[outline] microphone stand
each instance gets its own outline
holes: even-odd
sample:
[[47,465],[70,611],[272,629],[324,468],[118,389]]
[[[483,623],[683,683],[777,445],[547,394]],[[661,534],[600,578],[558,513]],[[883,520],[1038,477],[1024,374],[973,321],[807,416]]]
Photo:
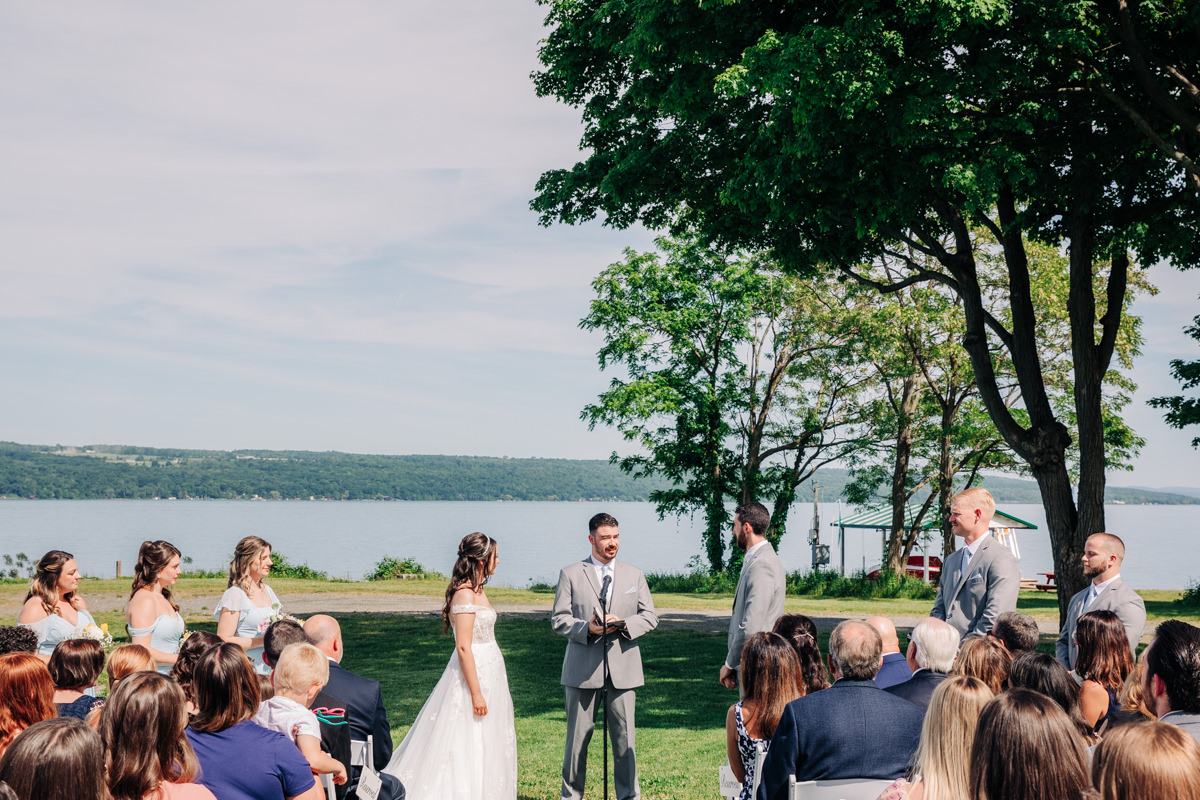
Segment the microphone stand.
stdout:
[[607,689],[609,680],[608,629],[607,617],[608,613],[607,593],[612,578],[606,577],[601,590],[600,600],[603,617],[601,638],[603,657],[603,682],[601,692],[601,702],[603,709],[602,732],[603,760],[603,800],[608,800],[608,750],[609,744],[607,718],[608,714],[608,706]]

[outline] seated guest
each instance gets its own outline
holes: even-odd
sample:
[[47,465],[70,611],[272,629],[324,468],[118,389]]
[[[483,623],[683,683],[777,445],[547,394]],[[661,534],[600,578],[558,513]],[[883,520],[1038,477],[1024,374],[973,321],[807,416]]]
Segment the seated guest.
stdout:
[[757,797],[761,800],[786,800],[790,775],[799,781],[839,779],[896,779],[905,773],[918,744],[924,710],[877,687],[873,680],[882,660],[882,643],[876,630],[862,621],[848,620],[839,624],[830,636],[829,667],[836,681],[831,687],[788,703],[770,744]]
[[347,783],[347,770],[344,764],[321,750],[321,732],[317,717],[309,708],[328,679],[329,670],[327,658],[311,644],[295,643],[285,647],[272,670],[272,679],[275,690],[275,696],[261,702],[253,721],[264,728],[282,733],[294,742],[309,764],[312,771],[318,774],[331,774],[335,783],[339,785]]
[[760,778],[755,772],[757,755],[760,751],[765,753],[780,717],[787,704],[805,693],[799,662],[790,644],[779,634],[758,631],[744,642],[738,673],[744,698],[729,708],[726,722],[727,754],[732,772],[744,784],[739,800],[752,800]]
[[866,622],[877,630],[880,634],[883,646],[883,660],[882,665],[874,680],[879,688],[885,688],[909,680],[912,676],[912,670],[909,666],[905,657],[900,651],[899,641],[894,624],[887,617],[876,616],[867,618]]
[[934,691],[925,717],[910,781],[901,778],[881,794],[878,800],[958,800],[968,796],[968,775],[971,745],[980,713],[993,696],[991,690],[976,677],[954,676],[941,683]]
[[109,796],[105,783],[103,754],[100,737],[79,718],[51,718],[32,725],[19,736],[0,758],[0,779],[22,800],[108,800]]
[[68,639],[58,643],[49,657],[48,669],[55,686],[54,700],[59,716],[68,716],[85,719],[94,707],[102,704],[103,700],[86,694],[87,690],[94,688],[104,667],[105,659],[104,651],[99,642],[88,639]]
[[108,695],[111,696],[122,679],[133,673],[142,671],[157,670],[157,664],[149,649],[140,645],[130,644],[117,647],[109,654],[106,669],[106,673],[108,677]]
[[773,631],[783,636],[793,648],[798,658],[805,685],[805,695],[830,687],[829,679],[817,639],[818,632],[815,623],[807,616],[800,614],[787,614],[780,617],[773,626]]
[[1049,655],[1035,652],[1019,654],[1013,661],[1010,669],[1008,682],[1010,688],[1023,688],[1037,692],[1053,701],[1066,713],[1073,724],[1084,747],[1089,747],[1095,744],[1096,739],[1091,727],[1084,719],[1079,709],[1078,686],[1064,665]]
[[921,620],[910,633],[906,656],[907,661],[913,671],[912,677],[907,681],[889,687],[885,691],[919,706],[922,710],[927,708],[934,690],[946,677],[953,664],[958,649],[960,637],[958,632],[954,627],[942,620],[931,617]]
[[54,704],[54,685],[45,663],[33,653],[11,653],[0,655],[0,755],[9,746],[17,735],[35,723],[55,717],[56,711]]
[[1013,657],[1022,652],[1032,652],[1036,650],[1040,637],[1040,633],[1036,621],[1029,615],[1015,611],[1008,611],[1000,614],[997,618],[990,635],[1001,643]]
[[101,734],[104,746],[109,788],[113,800],[216,800],[207,788],[193,782],[198,775],[199,765],[186,735],[187,718],[183,690],[168,677],[158,673],[151,655],[151,668],[128,675],[110,695],[102,715]]
[[970,800],[1066,800],[1081,797],[1090,786],[1085,748],[1075,733],[1074,725],[1060,707],[1044,695],[1025,689],[1009,689],[988,703],[980,717],[971,750],[969,776]]
[[1007,649],[996,639],[988,637],[979,637],[963,642],[949,675],[964,675],[978,678],[984,682],[994,694],[998,694],[1004,689],[1011,665],[1012,657]]
[[189,714],[194,714],[196,710],[192,690],[192,680],[196,661],[209,649],[224,642],[221,638],[215,634],[204,631],[195,631],[182,640],[176,662],[172,665],[169,674],[180,686],[184,691]]
[[290,798],[323,800],[324,792],[312,775],[307,762],[292,742],[282,734],[264,729],[251,721],[259,706],[258,680],[254,668],[240,644],[223,643],[206,651],[196,663],[193,678],[193,692],[198,711],[186,732],[201,767],[200,780],[219,800],[284,800]]
[[1160,720],[1183,728],[1185,732],[1200,742],[1200,629],[1179,620],[1169,620],[1158,625],[1154,638],[1144,654],[1146,663],[1143,682],[1147,703]]
[[1176,800],[1200,798],[1200,744],[1177,727],[1157,721],[1144,724],[1123,726],[1107,734],[1096,749],[1092,764],[1093,784],[1103,800]]
[[[332,695],[322,688],[309,705],[316,713],[319,723],[321,744],[324,750],[343,765],[349,774],[351,763],[350,729],[343,701]],[[284,649],[293,644],[309,644],[308,636],[299,622],[285,618],[271,624],[264,633],[262,660],[274,670]],[[261,702],[265,702],[276,695],[271,675],[267,681],[266,691],[262,693]],[[348,783],[339,783],[334,786],[337,800],[344,798],[349,787]]]
[[0,626],[0,655],[18,652],[36,654],[38,646],[37,632],[28,627],[18,625],[14,626]]
[[1079,617],[1075,631],[1076,652],[1075,671],[1083,680],[1080,690],[1080,708],[1085,719],[1099,735],[1112,724],[1125,719],[1120,715],[1117,697],[1127,677],[1133,670],[1133,663],[1123,623],[1114,611],[1101,610],[1085,613]]
[[1119,705],[1123,712],[1127,712],[1129,721],[1157,720],[1157,717],[1148,705],[1143,682],[1145,666],[1145,649],[1136,661],[1134,669],[1125,680],[1118,698]]

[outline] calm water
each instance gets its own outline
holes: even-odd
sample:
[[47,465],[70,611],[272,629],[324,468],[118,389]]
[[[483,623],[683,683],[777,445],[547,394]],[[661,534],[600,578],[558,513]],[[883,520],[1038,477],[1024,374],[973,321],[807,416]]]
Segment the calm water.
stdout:
[[[385,555],[414,558],[427,567],[449,573],[460,537],[480,529],[501,542],[501,560],[495,582],[520,587],[535,581],[555,582],[560,566],[587,554],[586,521],[599,510],[614,514],[622,525],[621,557],[648,571],[683,571],[701,550],[700,525],[686,518],[660,521],[649,503],[338,502],[164,501],[0,501],[0,554],[23,552],[35,560],[47,549],[63,549],[75,554],[85,574],[112,578],[117,560],[123,561],[123,574],[130,575],[141,541],[162,538],[174,543],[200,567],[224,568],[237,540],[249,534],[261,535],[295,562],[305,562],[334,576],[359,579]],[[1200,577],[1193,526],[1200,515],[1200,506],[1108,506],[1107,528],[1123,537],[1129,549],[1122,576],[1138,588],[1180,589]],[[1002,509],[1041,528],[1019,534],[1023,578],[1054,568],[1041,506],[1017,504]],[[811,504],[795,508],[780,553],[786,568],[807,570],[811,562],[807,538],[813,512]],[[881,538],[875,531],[846,531],[846,570],[851,571],[878,564]],[[831,545],[833,566],[840,564],[836,526],[838,505],[821,503],[821,541]]]

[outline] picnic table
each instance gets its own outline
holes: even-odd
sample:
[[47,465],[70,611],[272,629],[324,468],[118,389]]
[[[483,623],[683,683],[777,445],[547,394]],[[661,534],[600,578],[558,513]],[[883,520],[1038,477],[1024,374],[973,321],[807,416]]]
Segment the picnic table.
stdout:
[[1037,574],[1045,576],[1045,581],[1041,583],[1038,583],[1036,587],[1039,591],[1048,592],[1052,591],[1056,593],[1057,589],[1054,572],[1041,572]]

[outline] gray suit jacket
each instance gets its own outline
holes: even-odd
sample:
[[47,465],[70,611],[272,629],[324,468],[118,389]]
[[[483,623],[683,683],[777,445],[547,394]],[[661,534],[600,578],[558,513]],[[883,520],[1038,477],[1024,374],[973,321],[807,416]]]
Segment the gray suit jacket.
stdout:
[[779,558],[772,545],[768,542],[754,551],[743,564],[736,590],[728,637],[728,649],[725,665],[734,670],[738,670],[742,650],[748,636],[757,632],[770,630],[778,618],[784,613],[785,585],[784,571]]
[[1184,712],[1179,712],[1171,711],[1159,718],[1161,722],[1173,724],[1179,727],[1198,741],[1200,743],[1200,714]]
[[[590,561],[584,560],[564,567],[561,571],[551,616],[553,629],[568,639],[561,677],[562,685],[588,689],[599,689],[603,684],[603,654],[600,637],[589,634],[588,625],[594,614],[600,611],[600,584]],[[656,627],[658,623],[649,589],[642,571],[621,561],[614,560],[613,581],[610,612],[628,623],[626,630],[609,638],[609,675],[615,689],[635,688],[644,684],[638,637]]]
[[[1136,647],[1145,629],[1146,615],[1144,600],[1118,576],[1101,592],[1087,611],[1107,610],[1115,612],[1124,626],[1131,648],[1131,654],[1136,655]],[[1084,613],[1084,605],[1090,586],[1072,597],[1069,603],[1066,620],[1056,644],[1056,658],[1070,669],[1074,669],[1077,656],[1077,648],[1073,638],[1079,617]]]
[[962,568],[966,547],[960,548],[947,558],[942,568],[938,593],[930,616],[945,620],[959,631],[963,638],[988,635],[991,631],[997,616],[1001,613],[1015,610],[1020,586],[1020,572],[1017,560],[1009,550],[992,536],[988,536],[971,560],[965,573]]

